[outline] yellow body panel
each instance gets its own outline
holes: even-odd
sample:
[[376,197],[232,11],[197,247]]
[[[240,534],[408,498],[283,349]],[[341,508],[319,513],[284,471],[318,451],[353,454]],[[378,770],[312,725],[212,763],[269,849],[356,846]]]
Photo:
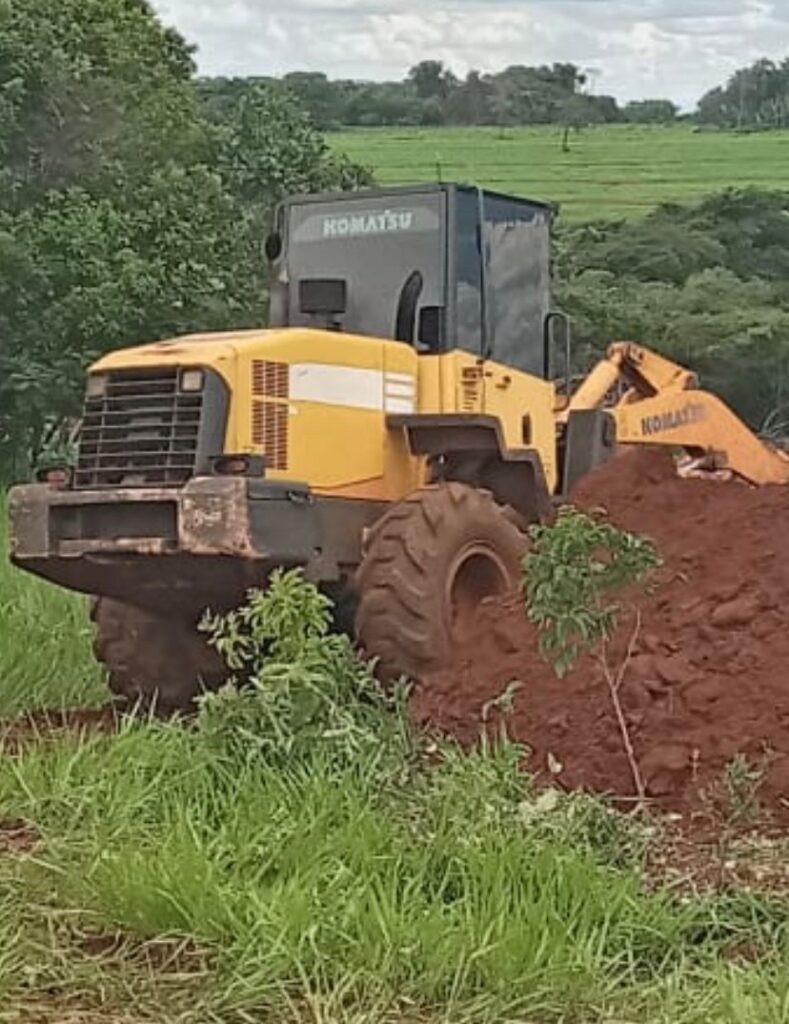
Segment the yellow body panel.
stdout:
[[530,448],[536,450],[541,459],[548,489],[553,492],[556,486],[558,473],[556,445],[555,388],[553,383],[506,367],[494,362],[486,362],[484,369],[484,412],[500,420],[506,447],[512,449]]
[[[550,489],[556,480],[554,385],[460,351],[433,356],[421,355],[402,343],[325,331],[295,328],[190,336],[110,353],[91,367],[92,373],[149,366],[207,367],[218,373],[228,385],[231,399],[224,451],[266,455],[268,478],[307,482],[316,493],[362,499],[396,501],[424,482],[424,461],[410,455],[404,432],[386,428],[388,414],[488,414],[499,418],[507,448],[534,447],[541,458]],[[524,446],[524,422],[532,441]]]

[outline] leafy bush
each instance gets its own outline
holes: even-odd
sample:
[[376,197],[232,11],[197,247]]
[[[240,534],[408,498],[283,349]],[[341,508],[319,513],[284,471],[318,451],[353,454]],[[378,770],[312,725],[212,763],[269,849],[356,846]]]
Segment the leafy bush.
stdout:
[[370,760],[382,763],[403,755],[409,741],[403,717],[395,714],[403,698],[400,691],[385,692],[376,681],[370,666],[358,657],[348,636],[331,634],[331,602],[297,570],[287,572],[276,570],[266,591],[252,590],[242,608],[224,615],[207,615],[202,627],[235,676],[220,692],[204,696],[199,717],[201,732],[215,745],[236,757],[258,756],[271,765],[287,766],[312,756],[318,750],[335,765],[369,764]]

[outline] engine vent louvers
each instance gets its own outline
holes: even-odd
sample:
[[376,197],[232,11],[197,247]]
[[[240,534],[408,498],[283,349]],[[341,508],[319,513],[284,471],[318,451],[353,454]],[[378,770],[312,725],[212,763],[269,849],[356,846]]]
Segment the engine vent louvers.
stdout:
[[252,364],[252,388],[254,396],[287,400],[289,396],[289,366],[285,363],[256,360]]
[[203,408],[202,393],[179,393],[177,368],[114,371],[108,375],[105,393],[100,396],[86,398],[79,438],[75,484],[77,488],[95,488],[144,485],[178,486],[190,479],[195,471]]
[[257,360],[252,362],[252,442],[264,452],[267,467],[274,470],[286,470],[288,465],[289,403],[289,366],[285,363]]

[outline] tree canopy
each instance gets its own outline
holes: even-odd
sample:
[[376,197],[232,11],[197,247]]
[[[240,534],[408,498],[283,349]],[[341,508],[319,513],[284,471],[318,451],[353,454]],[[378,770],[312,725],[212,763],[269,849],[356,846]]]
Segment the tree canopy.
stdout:
[[[492,125],[629,123],[665,125],[685,116],[671,99],[656,97],[620,103],[612,96],[593,94],[584,72],[570,61],[538,66],[512,65],[491,74],[472,69],[463,79],[457,76],[438,59],[426,59],[412,67],[401,81],[374,82],[331,79],[323,72],[293,71],[280,79],[309,112],[315,124],[326,131],[344,126]],[[789,58],[781,62],[761,59],[733,74],[728,81],[702,96],[692,117],[699,124],[728,129],[752,130],[789,126]],[[226,111],[247,90],[272,79],[251,78],[209,78],[198,83],[202,101],[213,111]]]
[[0,475],[20,474],[42,443],[49,425],[79,410],[84,364],[106,349],[196,329],[236,328],[264,322],[265,284],[260,248],[265,214],[284,193],[304,189],[351,186],[367,179],[366,171],[332,155],[293,96],[282,85],[258,83],[220,121],[207,116],[195,87],[191,48],[176,33],[163,27],[145,0],[0,0]]
[[736,71],[724,85],[714,88],[703,96],[699,102],[697,116],[699,122],[729,129],[760,129],[789,127],[789,57],[780,63],[762,58],[749,66]]
[[[586,80],[580,69],[571,63],[558,63],[548,66],[531,67],[516,65],[490,75],[472,69],[464,79],[457,78],[440,60],[425,60],[411,68],[403,80],[395,82],[376,82],[333,80],[323,73],[295,72],[285,75],[281,82],[299,99],[319,127],[328,130],[342,126],[431,125],[504,125],[565,123],[568,109],[574,110],[573,118],[584,123],[611,122],[629,119],[612,97],[591,95],[585,90]],[[228,101],[261,80],[216,78],[200,81],[200,93],[204,103],[213,110],[227,109]]]
[[615,338],[642,341],[697,371],[706,389],[717,392],[757,429],[781,425],[785,436],[789,430],[789,193],[766,193],[748,189],[713,196],[694,206],[663,206],[639,223],[601,223],[560,230],[558,242],[559,303],[572,317],[579,366],[584,367]]

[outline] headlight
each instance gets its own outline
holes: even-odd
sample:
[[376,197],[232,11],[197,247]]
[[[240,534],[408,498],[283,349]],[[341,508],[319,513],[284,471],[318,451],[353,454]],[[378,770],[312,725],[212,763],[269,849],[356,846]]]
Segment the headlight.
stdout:
[[106,375],[95,374],[89,375],[87,381],[86,394],[88,398],[97,398],[102,397],[106,394],[108,379]]
[[202,370],[190,369],[192,370],[185,370],[181,373],[180,380],[180,391],[190,393],[199,392],[203,389],[204,381],[204,374]]

